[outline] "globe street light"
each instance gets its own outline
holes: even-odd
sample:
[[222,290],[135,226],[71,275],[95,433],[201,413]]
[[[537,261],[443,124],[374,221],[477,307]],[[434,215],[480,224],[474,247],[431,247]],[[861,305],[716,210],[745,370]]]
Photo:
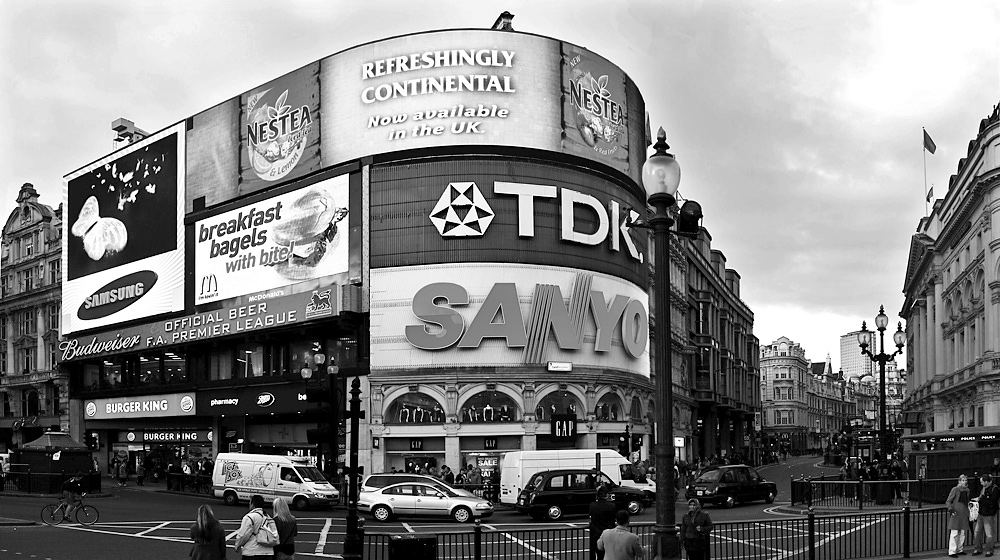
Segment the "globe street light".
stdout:
[[880,402],[879,445],[882,455],[882,460],[887,460],[890,453],[886,435],[887,418],[886,413],[886,393],[885,366],[887,362],[902,353],[906,338],[901,326],[901,322],[898,323],[897,330],[893,335],[893,340],[898,349],[891,354],[885,354],[884,335],[889,320],[884,311],[884,306],[880,306],[879,314],[875,318],[876,329],[879,333],[880,352],[874,355],[867,347],[872,343],[872,332],[867,329],[866,322],[863,321],[861,330],[858,334],[858,339],[862,354],[869,357],[872,361],[879,364]]
[[[653,229],[654,252],[654,285],[656,292],[654,297],[656,324],[654,330],[655,414],[657,427],[655,451],[656,477],[656,519],[654,527],[655,554],[659,559],[679,558],[679,550],[674,507],[675,503],[672,372],[670,293],[671,289],[669,253],[671,226],[675,223],[669,212],[676,206],[676,194],[680,179],[680,168],[674,156],[667,152],[664,129],[660,127],[654,147],[655,153],[647,159],[642,169],[642,182],[647,194],[648,202],[655,210],[646,225],[632,224]],[[680,211],[677,235],[696,237],[702,215],[700,204],[690,200],[685,202]]]

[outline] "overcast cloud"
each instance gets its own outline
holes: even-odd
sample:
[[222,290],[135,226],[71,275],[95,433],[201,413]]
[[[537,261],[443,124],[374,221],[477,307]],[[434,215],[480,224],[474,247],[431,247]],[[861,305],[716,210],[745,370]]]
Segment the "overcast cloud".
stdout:
[[390,36],[440,28],[489,27],[503,8],[515,13],[514,29],[555,37],[589,48],[618,64],[635,80],[644,96],[653,127],[662,125],[683,169],[681,193],[702,203],[713,242],[743,278],[742,296],[756,314],[755,333],[764,345],[783,335],[801,343],[812,360],[821,362],[829,352],[839,366],[839,335],[857,328],[884,304],[891,317],[899,311],[910,236],[924,212],[921,126],[925,126],[938,145],[937,155],[927,155],[927,180],[941,197],[959,159],[1000,96],[1000,3],[990,0],[956,2],[734,1],[508,2],[490,7],[480,2],[204,1],[10,1],[0,24],[0,73],[7,78],[0,105],[0,215],[8,215],[21,183],[32,182],[50,206],[60,204],[63,175],[112,151],[111,121],[124,116],[151,133],[303,65],[357,44]]

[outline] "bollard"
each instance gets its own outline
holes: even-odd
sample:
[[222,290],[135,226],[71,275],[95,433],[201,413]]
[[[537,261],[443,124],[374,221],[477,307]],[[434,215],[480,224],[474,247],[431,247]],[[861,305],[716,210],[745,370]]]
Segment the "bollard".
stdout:
[[815,527],[815,514],[813,508],[809,507],[807,515],[808,521],[808,548],[809,554],[808,556],[809,560],[816,560],[816,550]]
[[904,499],[903,516],[903,558],[910,558],[910,508],[908,499]]
[[474,536],[474,560],[482,560],[482,528],[480,519],[476,518],[473,530]]

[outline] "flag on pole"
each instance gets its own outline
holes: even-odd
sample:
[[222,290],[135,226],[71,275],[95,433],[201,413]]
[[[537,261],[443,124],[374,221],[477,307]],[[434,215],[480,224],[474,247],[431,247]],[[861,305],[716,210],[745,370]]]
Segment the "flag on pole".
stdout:
[[932,154],[934,154],[936,150],[936,145],[927,132],[923,129],[923,144],[925,149]]
[[926,196],[926,200],[928,203],[932,200],[933,196],[933,185],[932,185]]

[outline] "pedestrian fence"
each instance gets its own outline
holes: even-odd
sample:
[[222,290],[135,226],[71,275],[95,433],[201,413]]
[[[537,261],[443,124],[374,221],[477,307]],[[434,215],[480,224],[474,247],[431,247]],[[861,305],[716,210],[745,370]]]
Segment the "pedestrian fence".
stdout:
[[[949,492],[957,483],[957,479],[916,479],[873,481],[865,480],[842,480],[825,477],[796,479],[791,479],[791,505],[804,505],[820,510],[843,510],[856,509],[861,511],[875,507],[882,508],[901,508],[907,500],[919,510],[926,504],[940,505],[945,502]],[[972,478],[969,479],[970,491],[978,494],[978,487],[974,488]]]
[[[776,519],[716,522],[713,528],[710,545],[710,557],[714,559],[780,560],[858,560],[882,556],[909,558],[911,554],[941,550],[947,548],[948,530],[948,512],[942,508],[911,509],[908,504],[899,510],[818,516],[812,509],[806,516]],[[367,530],[364,539],[364,560],[422,560],[429,558],[448,560],[476,560],[500,558],[518,560],[544,558],[548,560],[587,560],[589,551],[589,531],[587,527],[562,527],[510,530],[483,525],[477,521],[474,526],[435,534],[390,534]],[[629,529],[638,535],[648,558],[654,557],[653,525],[649,523],[633,523]]]
[[[10,471],[0,473],[0,491],[30,493],[60,493],[65,480],[72,477],[75,473],[57,472],[41,472],[33,470],[29,464],[10,464]],[[81,485],[84,492],[93,493],[101,491],[101,477],[99,472],[85,473]]]

